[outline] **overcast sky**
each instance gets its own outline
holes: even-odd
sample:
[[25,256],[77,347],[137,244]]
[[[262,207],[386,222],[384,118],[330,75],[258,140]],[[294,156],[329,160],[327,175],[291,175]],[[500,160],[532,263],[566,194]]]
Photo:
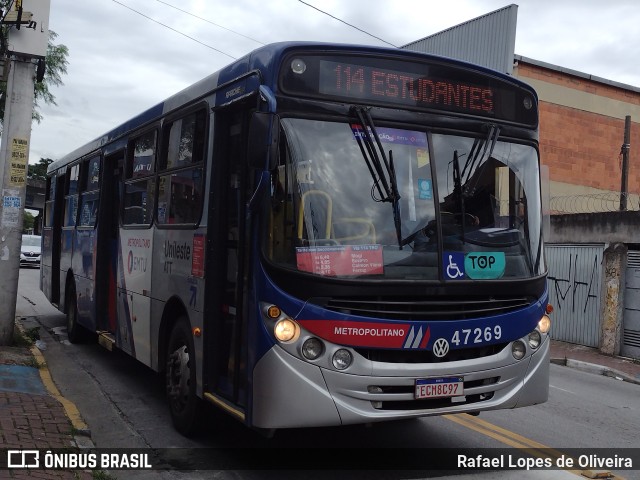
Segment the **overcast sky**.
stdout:
[[[311,0],[307,2],[379,38],[384,42],[344,24],[296,0],[82,0],[51,0],[50,28],[59,35],[56,42],[69,47],[68,74],[63,77],[64,85],[53,89],[58,106],[41,105],[40,110],[44,118],[40,124],[34,123],[31,139],[30,163],[37,163],[41,157],[57,159],[191,84],[265,43],[290,40],[322,41],[401,46],[508,5],[507,0]],[[640,2],[634,0],[520,0],[519,4],[515,53],[524,56],[640,88]],[[201,20],[167,5],[172,5],[207,20]]]

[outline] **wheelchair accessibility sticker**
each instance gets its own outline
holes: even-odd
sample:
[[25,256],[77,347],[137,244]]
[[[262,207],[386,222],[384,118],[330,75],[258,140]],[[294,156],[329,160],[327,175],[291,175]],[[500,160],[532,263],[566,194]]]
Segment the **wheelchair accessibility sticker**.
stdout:
[[446,279],[454,280],[459,279],[496,279],[501,278],[504,274],[506,264],[506,260],[504,252],[471,252],[466,254],[459,252],[443,252],[443,271]]

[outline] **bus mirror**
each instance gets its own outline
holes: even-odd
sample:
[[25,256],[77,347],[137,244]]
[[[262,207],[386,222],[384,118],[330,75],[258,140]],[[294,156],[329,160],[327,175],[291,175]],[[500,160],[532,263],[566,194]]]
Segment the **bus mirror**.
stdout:
[[254,112],[251,121],[249,129],[249,136],[247,156],[249,166],[261,170],[267,169],[271,170],[276,167],[277,159],[277,153],[279,134],[279,124],[278,117],[272,113],[264,112]]

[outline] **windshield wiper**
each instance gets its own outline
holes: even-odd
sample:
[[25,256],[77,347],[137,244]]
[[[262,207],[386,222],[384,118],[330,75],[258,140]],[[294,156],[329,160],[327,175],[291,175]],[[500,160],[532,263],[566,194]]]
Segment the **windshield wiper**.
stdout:
[[[473,172],[476,167],[484,168],[485,163],[492,155],[500,133],[500,127],[494,124],[489,124],[487,137],[483,139],[475,139],[460,176],[461,184],[465,185],[463,194],[466,196],[472,195],[474,190],[470,188],[468,183],[473,175]],[[482,169],[476,176],[476,185],[478,183]],[[464,179],[466,173],[466,179]]]
[[453,166],[454,196],[458,198],[459,207],[461,215],[461,240],[464,245],[465,241],[465,207],[462,189],[462,175],[460,169],[458,151],[454,149],[453,160]]
[[[464,166],[461,171],[458,150],[453,151],[453,174],[454,188],[452,194],[453,198],[457,201],[459,212],[461,216],[461,241],[465,244],[465,197],[469,197],[473,195],[473,188],[470,187],[470,181],[474,175],[474,169],[479,166],[480,169],[484,169],[486,162],[492,155],[500,133],[500,127],[494,124],[488,124],[488,135],[484,138],[476,138],[468,154]],[[426,228],[426,226],[417,230],[404,239],[400,243],[401,247],[410,243],[414,240],[416,236]],[[474,186],[478,183],[482,170],[476,174],[476,180]]]
[[[353,106],[351,111],[357,118],[362,128],[361,136],[354,132],[355,137],[373,180],[372,197],[377,202],[391,202],[393,211],[394,222],[399,248],[402,249],[401,219],[399,199],[401,198],[398,189],[392,151],[390,150],[388,160],[371,116],[367,108]],[[376,189],[379,197],[373,196]]]

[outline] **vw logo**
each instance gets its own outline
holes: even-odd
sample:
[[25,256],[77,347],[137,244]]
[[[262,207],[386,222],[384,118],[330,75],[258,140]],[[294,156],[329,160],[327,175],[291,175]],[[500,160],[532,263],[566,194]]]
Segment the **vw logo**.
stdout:
[[449,343],[443,338],[439,338],[439,339],[435,341],[433,348],[433,352],[435,356],[441,358],[445,356],[448,353],[449,349]]

